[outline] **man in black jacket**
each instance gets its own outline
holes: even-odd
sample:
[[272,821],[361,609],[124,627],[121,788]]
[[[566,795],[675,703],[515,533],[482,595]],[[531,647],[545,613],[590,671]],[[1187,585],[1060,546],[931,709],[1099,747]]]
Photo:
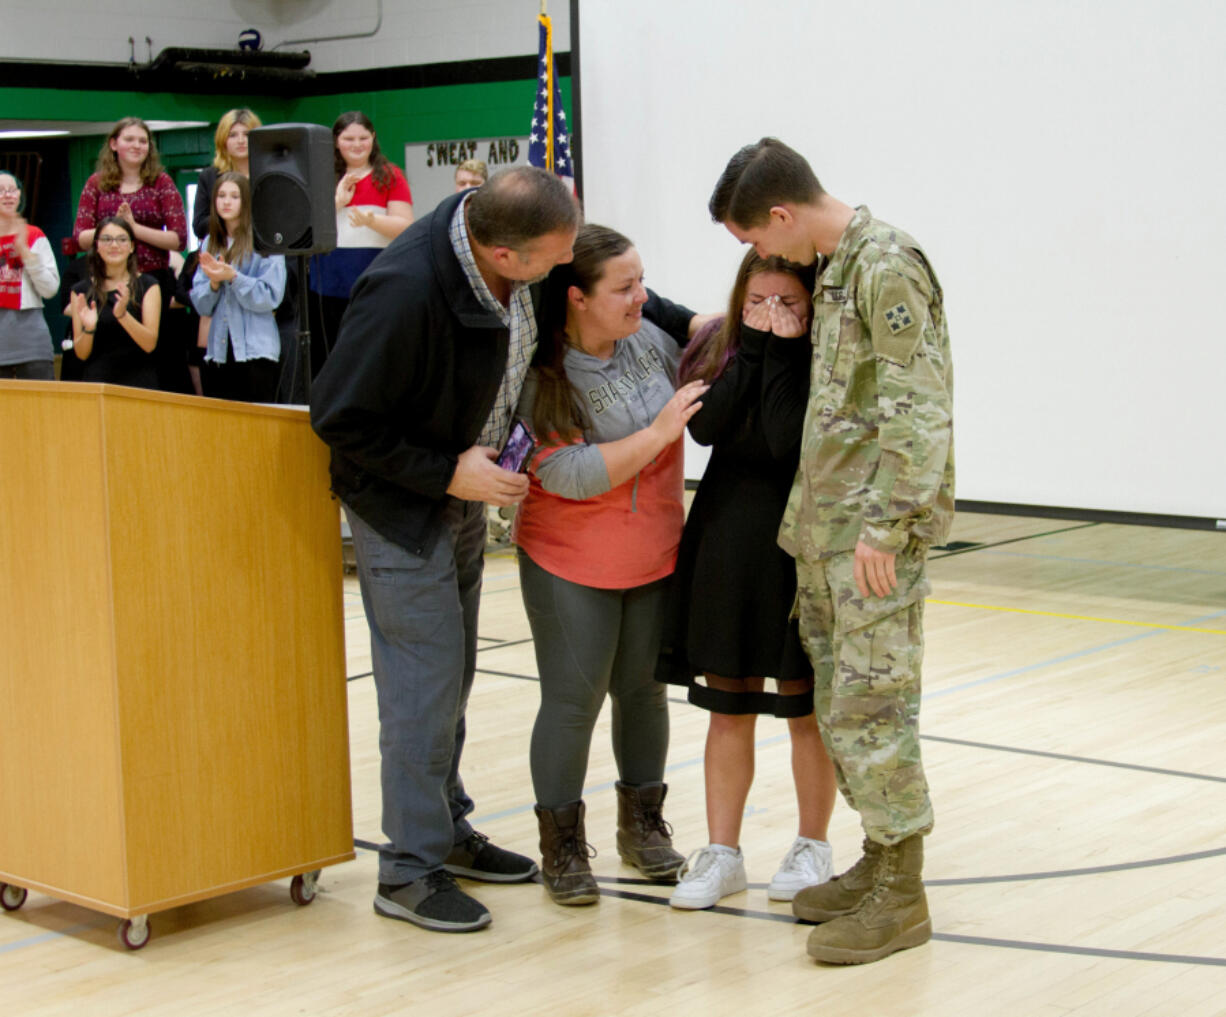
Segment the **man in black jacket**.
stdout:
[[490,912],[456,885],[453,875],[494,882],[528,881],[538,871],[533,860],[494,846],[465,819],[474,808],[459,776],[466,704],[475,669],[477,616],[485,539],[485,504],[514,505],[528,493],[527,477],[501,469],[493,461],[505,441],[538,335],[533,284],[570,257],[580,212],[567,188],[547,171],[519,166],[494,175],[484,188],[451,197],[391,243],[357,282],[335,346],[311,390],[312,425],[332,450],[332,489],[345,505],[353,536],[363,601],[371,632],[373,667],[379,703],[384,831],[390,841],[381,849],[376,913],[438,931],[472,931],[490,924]]

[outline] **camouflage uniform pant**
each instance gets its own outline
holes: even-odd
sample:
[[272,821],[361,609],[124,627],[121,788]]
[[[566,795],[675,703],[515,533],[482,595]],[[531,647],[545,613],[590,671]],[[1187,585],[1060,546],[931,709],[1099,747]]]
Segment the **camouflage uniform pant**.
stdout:
[[888,598],[862,597],[853,577],[854,552],[842,552],[816,562],[797,558],[799,631],[815,671],[815,710],[822,737],[834,765],[839,789],[851,807],[859,812],[865,833],[873,840],[888,845],[931,829],[933,815],[920,756],[918,723],[923,647],[922,621],[924,598],[930,588],[925,573],[927,545],[914,540],[895,560],[898,587]]

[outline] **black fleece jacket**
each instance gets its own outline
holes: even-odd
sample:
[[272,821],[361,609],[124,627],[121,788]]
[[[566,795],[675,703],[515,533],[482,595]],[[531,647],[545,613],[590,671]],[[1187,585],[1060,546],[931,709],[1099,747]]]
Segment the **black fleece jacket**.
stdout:
[[[334,348],[311,389],[311,419],[314,430],[331,448],[332,491],[364,521],[383,536],[419,556],[428,554],[439,531],[439,520],[459,455],[475,443],[492,407],[506,366],[510,333],[497,316],[480,305],[450,244],[449,224],[462,195],[454,195],[391,242],[356,283]],[[644,312],[672,334],[684,336],[692,311],[653,295]],[[533,288],[533,306],[541,311],[540,286]]]

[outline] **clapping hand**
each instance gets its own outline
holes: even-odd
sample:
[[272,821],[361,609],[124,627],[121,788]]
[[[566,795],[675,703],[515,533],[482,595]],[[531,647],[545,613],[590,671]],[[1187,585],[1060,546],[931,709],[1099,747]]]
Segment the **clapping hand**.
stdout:
[[350,172],[343,175],[337,185],[335,193],[335,203],[338,210],[345,207],[352,200],[356,186],[363,175]]
[[70,297],[70,306],[74,317],[80,324],[83,331],[92,332],[96,330],[98,318],[98,312],[95,302],[91,300],[87,301],[86,297],[83,293],[71,292]]
[[129,283],[125,280],[118,283],[114,291],[115,295],[115,302],[113,311],[116,321],[121,321],[126,315],[129,302]]
[[125,221],[134,228],[136,225],[133,212],[129,203],[125,201],[120,206],[116,213],[117,217]]
[[23,262],[30,253],[30,249],[28,245],[28,237],[27,224],[23,218],[19,215],[12,218],[12,228],[15,234],[14,243],[16,253]]
[[237,275],[236,269],[232,266],[210,254],[207,250],[201,249],[199,256],[199,266],[215,289],[222,283],[231,280]]
[[365,209],[355,208],[349,210],[349,220],[351,226],[358,227],[373,227],[375,219],[375,213]]

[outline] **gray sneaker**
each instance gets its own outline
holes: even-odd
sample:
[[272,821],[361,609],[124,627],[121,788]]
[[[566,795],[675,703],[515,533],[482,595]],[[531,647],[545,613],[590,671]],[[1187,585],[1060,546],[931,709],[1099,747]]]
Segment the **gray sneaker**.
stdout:
[[374,902],[374,910],[378,915],[405,921],[433,931],[448,932],[468,932],[477,930],[489,925],[492,919],[488,910],[478,901],[460,890],[452,876],[444,870],[436,870],[410,883],[398,886],[380,883]]
[[451,852],[444,861],[444,868],[453,876],[488,882],[501,883],[527,882],[538,874],[538,867],[532,859],[494,845],[485,834],[473,831],[466,840],[454,846]]

